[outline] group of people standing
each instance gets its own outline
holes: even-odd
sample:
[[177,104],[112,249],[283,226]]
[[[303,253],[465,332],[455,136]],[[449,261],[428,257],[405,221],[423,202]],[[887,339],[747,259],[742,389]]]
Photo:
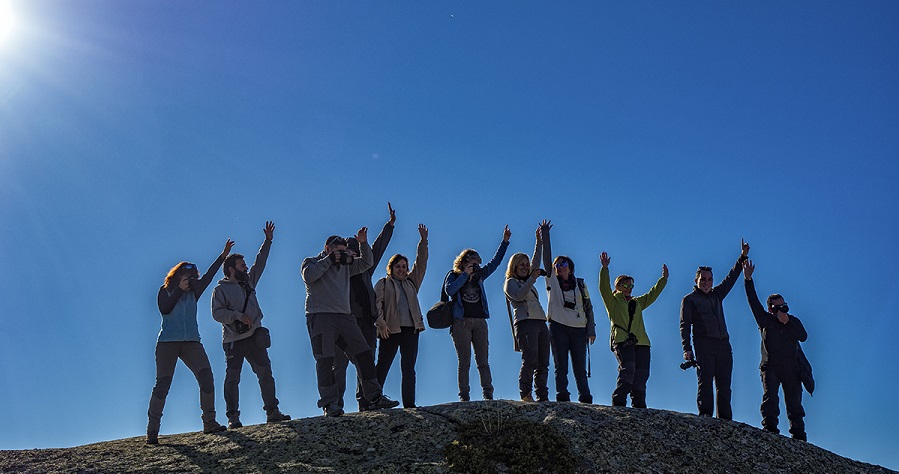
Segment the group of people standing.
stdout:
[[[326,417],[343,415],[348,363],[356,367],[355,397],[360,411],[394,408],[400,403],[384,395],[382,389],[396,354],[400,353],[402,405],[415,408],[415,370],[420,334],[426,327],[418,295],[428,264],[428,228],[418,224],[420,237],[413,262],[400,253],[388,258],[385,275],[372,284],[375,271],[385,253],[393,233],[397,213],[388,202],[389,219],[371,245],[368,241],[368,228],[362,227],[354,237],[329,236],[320,254],[303,260],[300,271],[306,287],[305,313],[319,392],[318,405]],[[258,379],[268,423],[290,420],[290,416],[280,411],[268,351],[271,341],[255,291],[265,267],[276,226],[268,221],[264,227],[265,240],[249,269],[242,255],[230,252],[235,242],[228,240],[221,254],[201,277],[195,264],[182,261],[169,271],[157,296],[162,325],[156,344],[156,379],[148,409],[147,443],[156,445],[164,403],[178,358],[194,373],[199,385],[204,433],[226,430],[215,418],[213,376],[197,327],[197,302],[220,267],[224,275],[212,293],[212,317],[222,325],[222,340],[226,363],[224,391],[229,429],[241,426],[237,389],[245,359]],[[503,286],[517,350],[521,352],[519,387],[521,401],[549,402],[548,377],[550,355],[554,364],[556,401],[571,401],[568,385],[569,359],[580,403],[594,403],[589,386],[589,348],[596,340],[594,308],[584,280],[575,276],[574,260],[564,255],[553,256],[550,238],[552,224],[545,219],[536,227],[534,254],[516,253],[509,259]],[[808,335],[778,294],[769,297],[767,310],[759,302],[751,279],[754,267],[748,259],[749,245],[743,242],[740,258],[722,282],[713,287],[711,267],[699,267],[693,292],[684,297],[681,309],[681,333],[685,359],[697,366],[699,414],[712,416],[716,400],[718,418],[731,419],[730,384],[733,360],[721,302],[743,271],[750,306],[762,333],[763,428],[777,433],[778,389],[783,388],[793,438],[805,439],[796,351]],[[502,264],[512,233],[506,225],[498,249],[486,266],[475,249],[463,249],[442,282],[443,297],[451,303],[453,318],[450,332],[458,357],[458,400],[471,400],[469,374],[473,350],[484,400],[492,400],[495,392],[489,362],[488,325],[489,312],[484,281]],[[612,406],[625,406],[629,396],[633,407],[646,407],[646,386],[650,371],[650,344],[642,314],[660,295],[668,280],[668,266],[662,265],[662,275],[647,293],[633,297],[634,277],[620,274],[611,285],[608,254],[602,251],[599,289],[610,323],[610,347],[618,362],[618,378],[612,397]],[[548,301],[544,312],[536,284],[543,277]]]

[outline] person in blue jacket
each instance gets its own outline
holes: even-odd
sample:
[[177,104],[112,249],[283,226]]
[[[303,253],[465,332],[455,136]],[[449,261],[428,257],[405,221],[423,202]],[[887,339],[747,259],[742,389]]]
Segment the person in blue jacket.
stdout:
[[488,331],[487,320],[489,313],[484,282],[501,264],[509,244],[511,233],[509,227],[505,226],[502,240],[496,253],[487,265],[481,267],[481,256],[473,249],[467,249],[461,252],[454,261],[453,270],[446,275],[444,289],[453,302],[453,313],[454,319],[450,331],[458,357],[458,375],[459,395],[460,401],[470,401],[469,375],[471,358],[471,351],[473,347],[484,399],[492,401],[494,390],[488,359]]
[[217,270],[222,264],[235,243],[228,239],[223,251],[203,275],[199,277],[197,265],[183,261],[174,266],[168,273],[158,293],[157,301],[162,320],[155,351],[156,371],[156,382],[150,399],[148,411],[147,444],[158,444],[158,435],[162,413],[178,359],[182,360],[193,373],[199,384],[203,426],[205,434],[226,430],[216,420],[213,376],[207,354],[201,343],[197,321],[197,301],[212,281]]

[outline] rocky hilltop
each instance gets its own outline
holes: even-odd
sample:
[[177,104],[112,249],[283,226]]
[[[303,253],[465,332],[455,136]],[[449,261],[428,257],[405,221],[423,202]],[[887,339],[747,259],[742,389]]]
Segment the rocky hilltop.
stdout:
[[71,448],[0,451],[1,472],[104,472],[327,472],[342,473],[557,472],[561,473],[626,472],[653,473],[721,473],[794,472],[889,473],[889,469],[848,459],[810,444],[771,434],[745,424],[656,409],[631,409],[569,403],[531,403],[497,401],[455,403],[412,409],[348,414],[338,418],[315,417],[277,424],[249,426],[216,434],[191,433],[161,436],[159,446],[146,446],[143,437],[112,441]]

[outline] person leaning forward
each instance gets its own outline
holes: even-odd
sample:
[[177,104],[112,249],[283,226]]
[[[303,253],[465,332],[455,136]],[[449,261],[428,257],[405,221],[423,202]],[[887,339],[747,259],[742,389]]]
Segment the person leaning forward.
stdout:
[[373,262],[372,250],[367,240],[367,227],[362,227],[355,237],[360,245],[360,257],[356,258],[347,251],[347,241],[338,235],[329,236],[320,255],[304,259],[301,266],[301,274],[306,286],[305,308],[307,327],[311,342],[313,355],[316,361],[316,375],[320,397],[318,404],[326,416],[341,416],[344,412],[338,402],[339,393],[334,368],[336,350],[343,350],[354,365],[361,378],[363,394],[369,409],[395,408],[399,403],[382,394],[382,388],[377,379],[373,353],[365,339],[350,309],[350,276],[362,273],[371,267]]
[[271,343],[269,331],[261,325],[263,314],[257,300],[255,289],[265,268],[273,237],[274,223],[269,221],[264,228],[265,239],[254,261],[252,267],[248,269],[243,255],[235,253],[228,255],[223,264],[223,272],[226,278],[219,280],[213,291],[211,305],[213,318],[222,324],[223,347],[226,358],[226,375],[224,383],[224,392],[229,428],[241,427],[239,404],[239,381],[245,358],[257,376],[266,412],[266,422],[271,423],[290,420],[290,416],[280,412],[275,392],[275,383],[267,350]]

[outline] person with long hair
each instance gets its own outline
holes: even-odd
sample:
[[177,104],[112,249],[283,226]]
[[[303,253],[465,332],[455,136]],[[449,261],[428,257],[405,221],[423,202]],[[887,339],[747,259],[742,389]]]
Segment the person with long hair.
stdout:
[[536,229],[536,242],[533,256],[529,259],[525,253],[520,252],[513,255],[509,260],[504,287],[504,292],[513,312],[514,326],[514,336],[518,347],[521,352],[522,363],[519,375],[519,389],[521,400],[531,402],[535,401],[540,402],[548,402],[548,389],[547,385],[550,350],[549,334],[546,322],[546,315],[541,304],[535,284],[539,276],[545,276],[546,272],[539,268],[542,249],[541,227]]
[[666,265],[662,264],[662,275],[649,292],[640,296],[631,296],[634,285],[634,277],[622,274],[615,279],[614,292],[611,288],[609,270],[610,258],[606,252],[602,252],[600,258],[602,266],[600,273],[599,289],[611,323],[611,347],[618,362],[618,376],[612,399],[612,406],[625,406],[629,394],[631,398],[631,406],[635,408],[646,408],[646,386],[650,373],[650,362],[651,358],[650,343],[644,324],[643,310],[649,307],[658,297],[667,284],[668,270]]
[[398,349],[401,357],[401,385],[402,403],[404,408],[415,408],[415,387],[416,381],[415,366],[418,354],[419,334],[425,330],[421,308],[418,299],[418,293],[426,271],[428,256],[428,228],[423,224],[419,224],[418,229],[420,237],[414,262],[410,269],[408,258],[400,254],[395,254],[389,259],[387,267],[387,276],[378,280],[374,287],[377,312],[376,324],[379,340],[376,369],[378,381],[383,386]]
[[462,251],[454,260],[453,269],[446,276],[444,282],[444,290],[453,303],[453,322],[450,331],[458,357],[458,381],[460,401],[470,401],[469,375],[472,349],[473,347],[482,389],[483,399],[492,401],[494,392],[489,364],[488,325],[489,311],[483,282],[499,267],[508,247],[511,234],[509,227],[505,226],[502,240],[494,256],[487,265],[481,267],[481,258],[477,251],[471,248]]
[[222,264],[235,243],[228,239],[222,252],[200,278],[196,264],[183,261],[174,266],[168,273],[158,292],[157,301],[162,320],[155,351],[156,381],[151,396],[148,409],[147,444],[158,444],[158,436],[163,409],[178,359],[182,360],[194,375],[199,385],[204,433],[218,432],[226,429],[216,419],[213,373],[205,350],[201,343],[197,321],[197,301],[212,281],[217,270]]
[[541,233],[543,241],[543,256],[545,268],[553,268],[553,274],[546,277],[548,298],[547,310],[549,323],[549,330],[555,370],[556,401],[570,402],[570,393],[568,389],[568,361],[570,356],[572,369],[578,392],[578,402],[592,404],[593,399],[588,382],[587,358],[588,344],[593,344],[596,338],[593,305],[583,280],[575,276],[573,259],[561,254],[553,259],[550,237],[550,230],[553,226],[545,219],[541,224]]

